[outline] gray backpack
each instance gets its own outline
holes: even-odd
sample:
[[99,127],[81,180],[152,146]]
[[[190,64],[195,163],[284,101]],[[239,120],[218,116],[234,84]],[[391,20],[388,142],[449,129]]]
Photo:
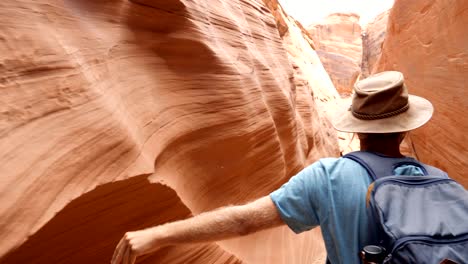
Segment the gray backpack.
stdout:
[[[468,263],[468,193],[464,187],[448,177],[446,173],[436,168],[421,163],[411,158],[390,158],[373,153],[360,151],[349,153],[343,157],[357,161],[372,177],[373,183],[369,186],[366,200],[369,220],[369,241],[372,241],[373,246],[367,247],[368,251],[362,253],[372,261],[378,263],[452,263],[463,264]],[[395,168],[405,165],[411,165],[419,167],[423,172],[425,176],[398,176],[392,175]]]

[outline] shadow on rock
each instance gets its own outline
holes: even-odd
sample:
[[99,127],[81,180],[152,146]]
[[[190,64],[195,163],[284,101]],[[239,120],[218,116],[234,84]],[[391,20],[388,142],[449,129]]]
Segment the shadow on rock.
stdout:
[[167,1],[154,1],[132,0],[124,12],[126,18],[126,23],[132,34],[131,39],[134,39],[136,45],[149,51],[154,55],[164,60],[167,67],[176,74],[185,75],[185,74],[220,73],[226,73],[227,69],[222,60],[217,55],[211,38],[217,37],[208,35],[210,24],[208,20],[204,22],[199,21],[195,22],[195,20],[203,20],[203,15],[198,14],[197,19],[193,18],[189,9],[182,1],[175,0]]
[[[191,213],[180,200],[175,191],[164,185],[156,183],[152,184],[148,182],[146,174],[129,179],[102,185],[72,201],[52,219],[19,247],[2,258],[0,263],[11,264],[16,263],[55,264],[64,263],[68,264],[97,263],[109,263],[116,245],[126,231],[135,230],[179,219],[187,218]],[[171,249],[165,249],[157,255],[168,255],[163,252]]]

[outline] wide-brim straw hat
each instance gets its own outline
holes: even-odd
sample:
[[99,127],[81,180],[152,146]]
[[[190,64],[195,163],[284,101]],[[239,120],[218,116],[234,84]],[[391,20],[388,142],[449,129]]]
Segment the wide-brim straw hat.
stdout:
[[354,86],[354,94],[351,107],[339,111],[332,123],[336,130],[345,132],[364,133],[390,133],[410,131],[420,127],[430,120],[434,110],[432,104],[427,100],[421,97],[413,95],[409,95],[404,81],[404,77],[402,73],[395,71],[388,71],[372,75],[365,79],[357,82]]

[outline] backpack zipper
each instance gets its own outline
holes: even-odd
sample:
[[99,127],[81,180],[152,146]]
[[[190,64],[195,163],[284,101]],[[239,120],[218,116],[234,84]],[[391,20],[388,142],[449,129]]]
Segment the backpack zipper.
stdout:
[[382,178],[379,180],[375,181],[374,192],[377,188],[377,187],[383,184],[391,182],[406,185],[412,185],[425,186],[437,183],[444,182],[454,182],[454,180],[445,178],[428,178],[424,176],[389,176]]
[[424,236],[412,236],[403,238],[398,240],[392,248],[391,254],[403,247],[407,244],[411,242],[418,241],[425,243],[424,242],[432,244],[450,244],[464,242],[468,242],[468,234],[463,234],[465,235],[461,235],[451,238],[436,239],[432,237]]

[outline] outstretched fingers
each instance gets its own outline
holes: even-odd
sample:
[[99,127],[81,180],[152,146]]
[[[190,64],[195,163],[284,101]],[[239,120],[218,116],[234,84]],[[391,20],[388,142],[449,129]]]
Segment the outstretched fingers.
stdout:
[[132,264],[134,264],[136,260],[136,255],[133,253],[131,253],[130,258],[128,259],[130,259],[129,263]]
[[130,239],[128,233],[123,236],[123,237],[118,244],[114,252],[111,262],[111,264],[134,264],[136,260],[136,256],[135,252],[133,252]]
[[131,246],[127,246],[126,252],[125,252],[123,264],[134,264],[136,259],[135,253],[133,253]]
[[119,242],[114,252],[112,259],[111,264],[117,264],[121,262],[122,260],[123,254],[126,248],[125,244],[126,240],[126,238],[124,235],[121,240]]
[[125,250],[125,252],[123,258],[122,264],[130,264],[130,261],[129,263],[130,259],[129,260],[130,256],[130,248],[128,245]]
[[149,229],[142,230],[133,232],[127,232],[120,241],[117,246],[112,257],[111,264],[134,264],[138,256],[152,252],[159,248],[155,243],[156,236],[154,232]]

